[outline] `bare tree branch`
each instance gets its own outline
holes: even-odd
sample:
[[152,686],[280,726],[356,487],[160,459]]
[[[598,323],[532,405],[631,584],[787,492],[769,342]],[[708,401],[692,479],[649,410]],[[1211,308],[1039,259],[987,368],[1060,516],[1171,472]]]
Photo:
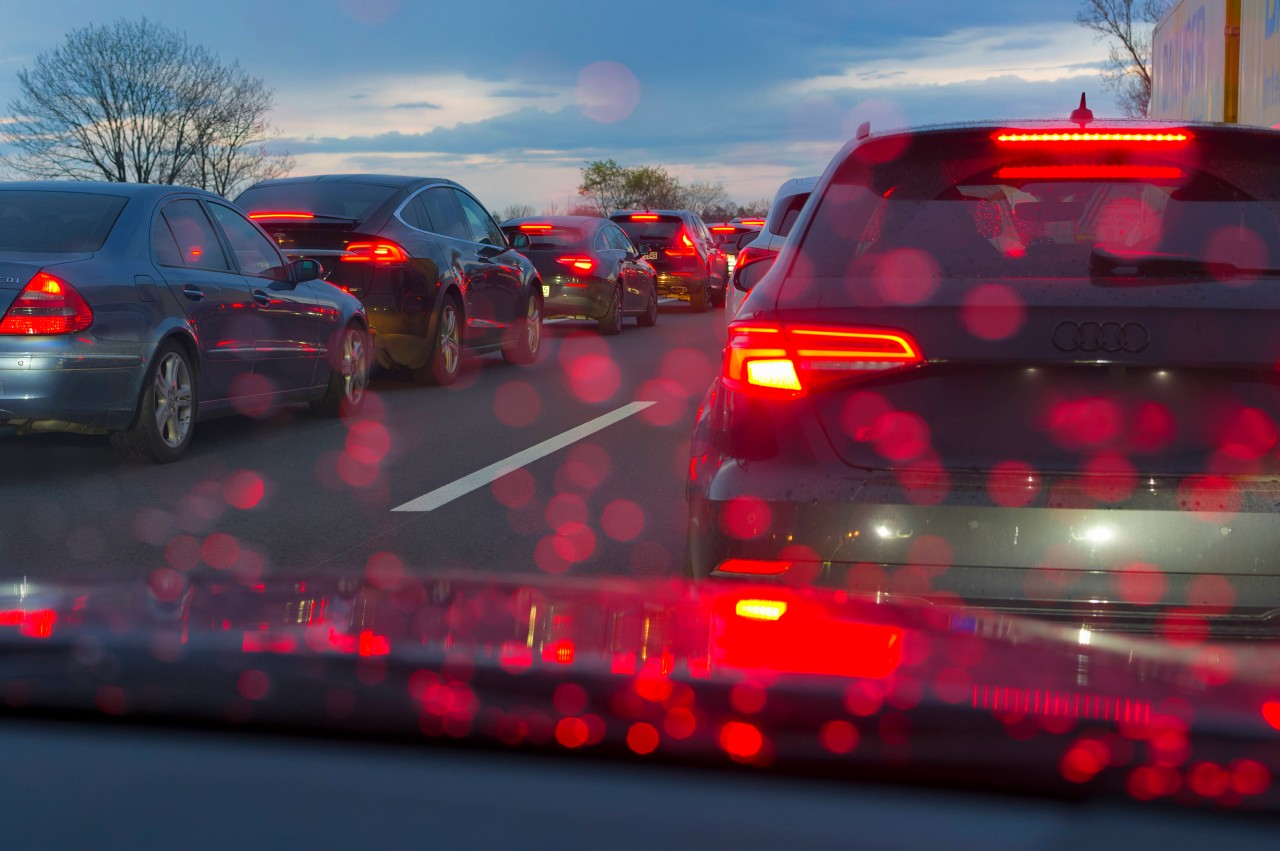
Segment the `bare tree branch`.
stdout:
[[1133,118],[1147,117],[1151,93],[1152,30],[1171,5],[1171,0],[1084,0],[1076,18],[1077,23],[1093,31],[1098,39],[1107,41],[1109,48],[1108,58],[1102,74],[1103,87],[1115,92],[1116,100],[1123,114]]

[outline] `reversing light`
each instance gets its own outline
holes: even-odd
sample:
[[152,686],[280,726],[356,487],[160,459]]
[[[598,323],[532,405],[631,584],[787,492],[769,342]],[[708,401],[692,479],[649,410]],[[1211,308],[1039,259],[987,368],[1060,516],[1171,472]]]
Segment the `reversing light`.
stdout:
[[739,616],[750,620],[777,621],[787,612],[787,603],[782,601],[755,599],[746,599],[737,601],[734,612]]
[[346,248],[347,253],[341,256],[341,262],[359,262],[372,263],[377,266],[387,266],[406,262],[409,258],[404,249],[395,243],[388,241],[349,243]]
[[314,214],[307,212],[279,212],[272,211],[268,212],[260,212],[250,213],[248,217],[255,220],[260,219],[283,219],[306,220],[315,218]]
[[1190,134],[1182,131],[1153,133],[1131,132],[1028,132],[1006,131],[996,135],[995,140],[1002,143],[1116,142],[1125,143],[1185,143],[1193,138]]
[[0,321],[0,335],[13,335],[34,336],[71,334],[86,330],[93,324],[94,314],[87,302],[70,284],[41,270],[26,285],[14,300]]
[[1104,164],[1083,165],[1031,166],[1008,166],[1000,168],[994,174],[995,179],[1090,180],[1108,180],[1115,179],[1152,180],[1179,179],[1184,176],[1183,169],[1173,166],[1115,165]]

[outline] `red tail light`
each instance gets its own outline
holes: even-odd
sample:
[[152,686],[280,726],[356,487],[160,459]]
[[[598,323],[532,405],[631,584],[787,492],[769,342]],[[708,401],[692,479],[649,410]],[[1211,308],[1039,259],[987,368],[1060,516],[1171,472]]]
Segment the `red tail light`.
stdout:
[[778,254],[776,250],[748,245],[743,247],[737,254],[737,269],[741,270],[750,265],[756,262],[764,260],[772,260],[776,258]]
[[1143,143],[1178,144],[1190,141],[1193,137],[1186,131],[1156,132],[1035,132],[1005,131],[995,135],[995,140],[1001,143]]
[[567,256],[558,258],[556,262],[570,267],[575,270],[588,273],[592,271],[595,266],[595,262],[591,257],[575,256]]
[[687,230],[682,228],[676,240],[673,241],[673,247],[666,250],[666,253],[670,256],[694,256],[696,253],[695,245],[690,236]]
[[655,214],[633,214],[629,217],[633,221],[659,221],[659,216]]
[[730,324],[722,378],[726,387],[754,394],[794,399],[833,381],[903,369],[924,362],[919,347],[909,334],[889,329],[786,324],[744,321]]
[[519,229],[524,232],[545,232],[553,229],[553,225],[549,224],[519,224]]
[[733,226],[712,226],[708,229],[713,233],[733,234],[737,229]]
[[386,266],[402,264],[408,261],[409,257],[402,247],[392,242],[382,240],[371,242],[349,243],[346,248],[347,253],[341,257],[341,262],[370,262],[378,266]]
[[765,223],[765,219],[741,219],[740,222],[743,225],[761,227],[763,227]]
[[266,211],[250,213],[248,217],[255,220],[262,219],[279,219],[308,220],[316,218],[313,213],[305,212],[285,212]]
[[81,295],[70,284],[42,271],[33,277],[15,299],[0,322],[0,335],[61,335],[75,333],[88,329],[93,323],[93,312]]

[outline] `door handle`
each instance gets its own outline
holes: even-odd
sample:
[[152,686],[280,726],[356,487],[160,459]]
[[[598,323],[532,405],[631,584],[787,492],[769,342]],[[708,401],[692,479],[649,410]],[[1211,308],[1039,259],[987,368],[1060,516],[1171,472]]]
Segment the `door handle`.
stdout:
[[204,299],[204,293],[199,287],[192,285],[184,285],[182,292],[187,298],[194,301],[199,301]]
[[253,293],[254,301],[259,305],[264,306],[268,306],[272,303],[272,299],[268,294],[261,290],[255,290]]

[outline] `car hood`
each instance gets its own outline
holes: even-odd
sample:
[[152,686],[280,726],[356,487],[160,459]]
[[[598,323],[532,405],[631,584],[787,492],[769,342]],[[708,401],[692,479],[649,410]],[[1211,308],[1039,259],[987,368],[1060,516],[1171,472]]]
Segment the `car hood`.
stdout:
[[13,712],[282,727],[294,732],[439,740],[761,769],[1073,795],[1112,795],[1268,809],[1278,806],[1269,778],[1280,765],[1280,655],[1272,643],[1213,643],[1193,638],[1134,637],[977,611],[859,599],[838,591],[723,582],[514,580],[454,576],[415,580],[390,567],[357,579],[309,577],[249,583],[160,569],[145,582],[0,585],[0,705]]

